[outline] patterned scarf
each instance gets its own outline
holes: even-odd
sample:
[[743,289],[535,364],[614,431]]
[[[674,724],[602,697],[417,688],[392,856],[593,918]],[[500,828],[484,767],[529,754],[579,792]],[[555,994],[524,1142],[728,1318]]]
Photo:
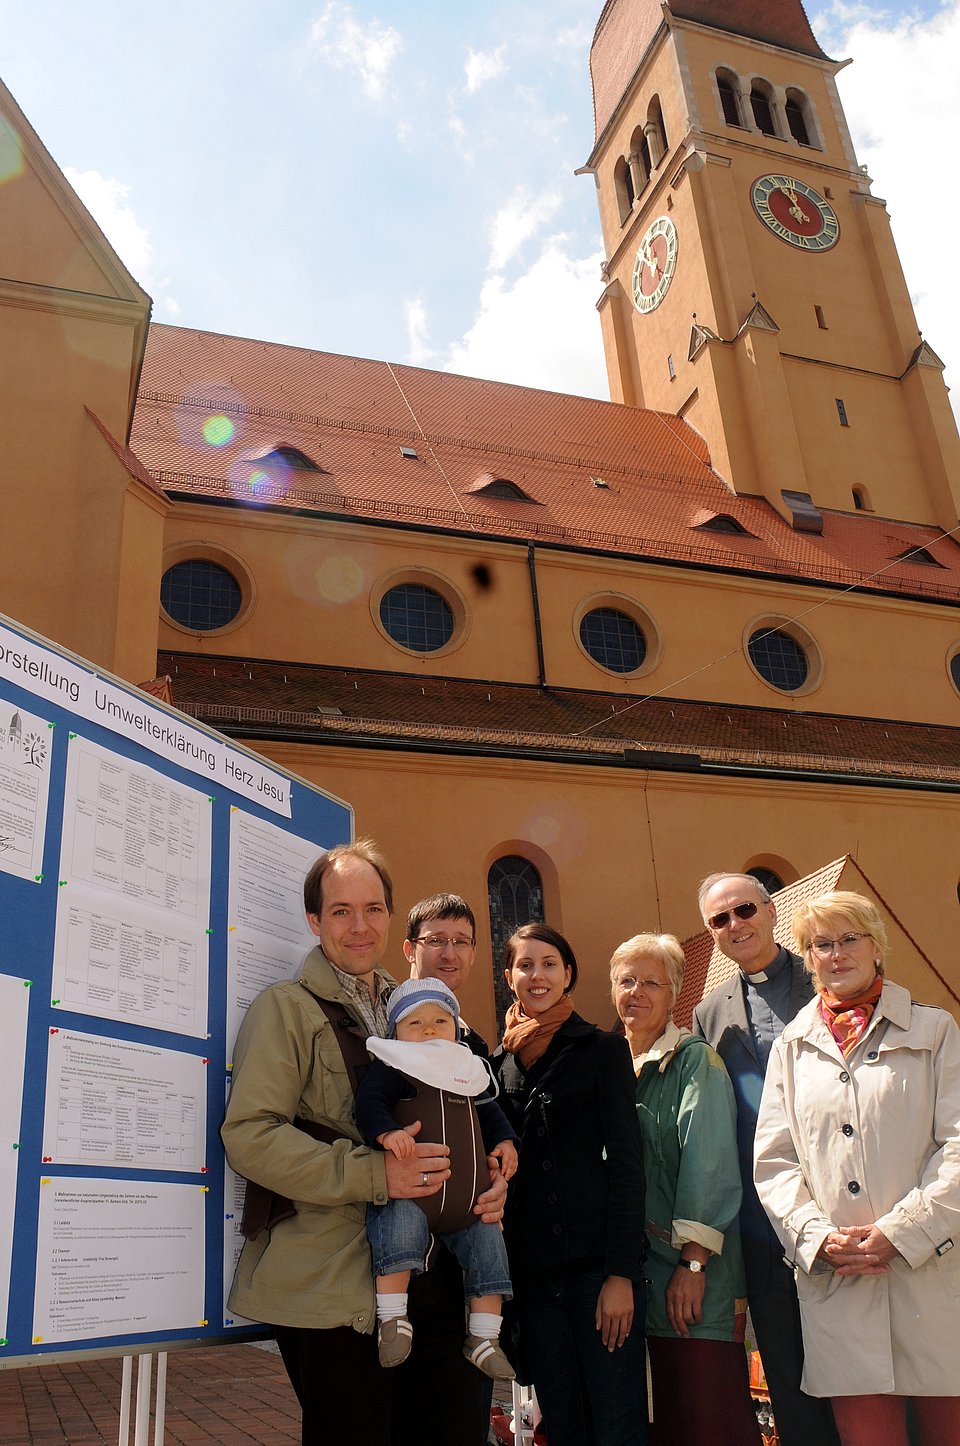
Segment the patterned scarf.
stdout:
[[876,1005],[880,999],[884,981],[883,976],[878,973],[868,988],[855,996],[841,1001],[824,989],[820,995],[820,1009],[824,1021],[840,1048],[845,1059],[855,1048],[870,1024]]
[[507,1012],[502,1043],[505,1050],[518,1055],[522,1065],[527,1069],[545,1053],[553,1037],[574,1011],[570,995],[564,995],[561,999],[542,1014],[534,1017],[526,1016],[519,1002],[515,1001]]

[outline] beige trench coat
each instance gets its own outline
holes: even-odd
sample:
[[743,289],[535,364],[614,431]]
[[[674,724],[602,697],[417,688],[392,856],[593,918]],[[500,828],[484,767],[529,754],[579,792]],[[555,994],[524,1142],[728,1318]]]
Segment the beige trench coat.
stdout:
[[[960,1395],[960,1029],[944,1010],[912,1003],[906,990],[887,981],[869,1029],[846,1062],[822,1020],[816,999],[785,1028],[770,1057],[756,1134],[755,1171],[758,1193],[797,1273],[805,1356],[803,1389],[815,1397],[867,1394]],[[876,1223],[900,1253],[883,1276],[841,1277],[815,1258],[827,1234],[834,1229]]]
[[[367,1202],[386,1203],[385,1155],[364,1145],[353,1119],[354,1098],[341,1052],[325,1014],[297,980],[270,986],[249,1006],[235,1048],[233,1079],[222,1136],[230,1166],[240,1174],[294,1200],[297,1214],[244,1245],[229,1298],[230,1309],[242,1316],[273,1324],[314,1328],[350,1326],[361,1332],[371,1332],[375,1323],[374,1289],[364,1221]],[[299,977],[320,997],[344,1003],[346,1013],[354,1012],[328,961],[317,946],[306,958]],[[317,1142],[289,1122],[299,1116],[347,1131],[352,1138],[328,1144]]]

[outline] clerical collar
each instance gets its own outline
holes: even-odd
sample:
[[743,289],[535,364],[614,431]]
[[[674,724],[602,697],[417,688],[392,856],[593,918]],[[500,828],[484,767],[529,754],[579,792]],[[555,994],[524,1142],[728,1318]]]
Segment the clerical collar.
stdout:
[[788,964],[787,952],[782,946],[772,963],[764,970],[749,973],[740,969],[741,979],[748,985],[757,985],[774,981]]

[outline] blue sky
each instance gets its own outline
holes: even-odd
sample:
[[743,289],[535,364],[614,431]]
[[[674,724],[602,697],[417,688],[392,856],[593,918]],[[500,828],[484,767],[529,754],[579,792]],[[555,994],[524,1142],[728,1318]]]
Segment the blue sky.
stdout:
[[[0,74],[127,264],[154,298],[156,320],[604,396],[606,387],[596,312],[601,251],[592,180],[572,175],[591,150],[592,120],[587,56],[599,0],[196,0],[148,6],[113,0],[0,0]],[[960,205],[952,155],[960,124],[960,1],[885,6],[807,1],[808,14],[827,53],[855,59],[838,80],[858,152],[888,204],[923,334],[960,380],[960,306],[954,272]]]

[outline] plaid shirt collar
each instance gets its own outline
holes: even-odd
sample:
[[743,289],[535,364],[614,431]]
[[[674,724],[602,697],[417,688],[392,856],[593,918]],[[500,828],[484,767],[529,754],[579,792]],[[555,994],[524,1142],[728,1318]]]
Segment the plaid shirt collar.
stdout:
[[[392,986],[375,971],[363,978],[348,973],[331,964],[331,968],[344,992],[349,998],[361,1020],[371,1035],[386,1037],[388,1032],[387,1007],[387,998]],[[372,991],[366,985],[368,979],[372,981]]]

